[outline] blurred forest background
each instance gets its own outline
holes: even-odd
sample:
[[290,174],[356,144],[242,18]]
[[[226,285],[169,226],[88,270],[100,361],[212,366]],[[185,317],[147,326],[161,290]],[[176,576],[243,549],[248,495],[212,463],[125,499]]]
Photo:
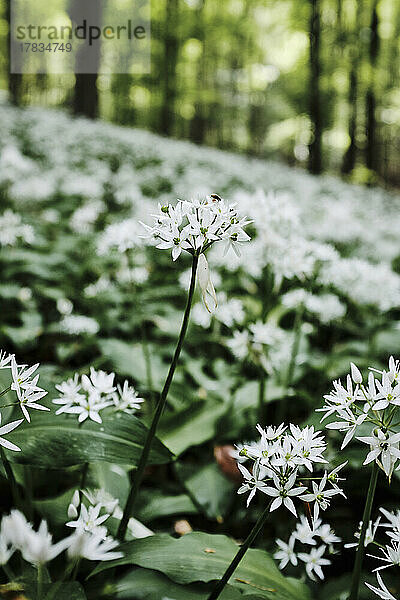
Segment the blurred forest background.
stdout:
[[[339,173],[358,183],[400,186],[400,101],[399,66],[400,0],[152,0],[152,68],[150,74],[83,75],[8,75],[8,24],[11,0],[0,0],[0,41],[1,45],[0,86],[14,104],[65,107],[75,113],[151,130],[164,135],[258,156],[282,160],[305,167],[313,173],[330,172]],[[68,0],[70,9],[80,0]]]

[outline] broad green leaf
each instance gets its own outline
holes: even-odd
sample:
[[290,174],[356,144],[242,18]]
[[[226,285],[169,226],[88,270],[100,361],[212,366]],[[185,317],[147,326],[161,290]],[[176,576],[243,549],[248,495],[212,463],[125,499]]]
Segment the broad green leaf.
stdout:
[[199,401],[189,408],[179,413],[179,417],[176,413],[169,413],[165,414],[161,422],[158,432],[160,438],[173,453],[178,455],[184,452],[188,447],[199,445],[213,438],[215,434],[217,422],[227,408],[223,403],[219,403],[214,400],[206,402]]
[[[207,600],[212,588],[212,584],[193,584],[182,586],[172,581],[162,574],[151,570],[138,568],[133,571],[119,581],[117,585],[116,598],[122,600],[157,600],[163,598],[170,598],[174,600]],[[221,600],[239,600],[244,597],[239,590],[228,584],[220,597]],[[246,596],[246,600],[256,600],[262,596]]]
[[[196,532],[177,539],[165,534],[160,534],[148,538],[127,543],[121,549],[124,553],[124,557],[119,560],[100,565],[95,569],[92,575],[113,567],[121,565],[133,564],[159,571],[165,574],[174,582],[185,585],[196,582],[209,582],[220,579],[238,550],[237,544],[231,539],[225,536]],[[250,549],[247,553],[230,580],[231,585],[249,586],[254,591],[259,589],[276,594],[272,597],[284,600],[306,600],[310,598],[308,588],[298,580],[286,578],[281,573],[268,553],[262,550]]]
[[[117,339],[110,338],[101,341],[101,348],[103,355],[108,359],[119,376],[127,376],[131,377],[143,385],[147,385],[147,374],[145,358],[142,344],[130,344]],[[154,389],[161,389],[165,379],[168,367],[162,361],[159,355],[149,346],[152,380]]]
[[[31,424],[25,422],[9,435],[8,439],[19,446],[22,452],[8,452],[8,456],[11,461],[42,467],[57,469],[89,462],[102,461],[132,466],[137,465],[146,435],[147,429],[139,419],[132,415],[122,414],[104,415],[102,425],[88,420],[79,426],[76,419],[69,416],[46,414],[39,415],[33,414]],[[150,458],[150,464],[162,464],[170,461],[172,457],[171,452],[156,438],[153,443]]]
[[212,463],[200,468],[196,465],[175,463],[175,468],[180,479],[186,488],[201,506],[208,517],[221,520],[231,506],[232,500],[235,497],[233,493],[234,485],[221,472],[216,463]]
[[175,496],[167,496],[154,492],[151,496],[145,503],[144,501],[139,509],[138,516],[139,520],[147,522],[163,517],[167,517],[173,515],[184,515],[195,514],[199,512],[187,494],[182,494]]
[[42,500],[35,500],[34,503],[35,508],[39,514],[51,524],[57,526],[64,525],[67,520],[67,510],[76,488],[73,488],[56,497]]
[[[235,410],[246,410],[250,408],[256,408],[258,404],[259,385],[259,381],[251,381],[246,383],[237,390],[234,396],[235,406]],[[293,392],[288,391],[287,387],[277,384],[277,382],[270,378],[266,380],[264,400],[264,404],[266,404],[293,395]]]

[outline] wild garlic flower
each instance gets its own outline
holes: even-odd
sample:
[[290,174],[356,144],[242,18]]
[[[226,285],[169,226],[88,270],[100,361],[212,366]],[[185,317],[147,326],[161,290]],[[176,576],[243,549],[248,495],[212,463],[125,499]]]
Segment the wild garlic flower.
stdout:
[[94,533],[105,538],[107,535],[107,529],[101,526],[111,515],[107,513],[100,516],[100,512],[102,508],[102,504],[100,503],[95,506],[86,507],[85,504],[81,503],[79,516],[76,520],[67,522],[66,525],[71,528],[80,529],[87,532]]
[[113,407],[115,411],[131,414],[141,408],[141,404],[144,400],[138,396],[136,391],[126,380],[123,385],[114,385],[115,374],[106,372],[101,370],[97,371],[91,366],[89,376],[83,374],[80,378],[78,374],[55,386],[60,396],[53,399],[53,403],[60,406],[56,412],[56,416],[63,413],[78,415],[78,422],[81,423],[88,419],[98,423],[102,423],[101,411],[107,408]]
[[134,414],[136,411],[141,409],[141,405],[144,401],[144,398],[139,397],[138,393],[133,386],[129,385],[128,381],[125,381],[122,387],[118,384],[117,387],[117,393],[113,393],[113,400],[115,408],[120,412],[124,412],[130,414]]
[[100,329],[100,325],[94,318],[83,315],[76,315],[70,314],[64,316],[59,323],[60,329],[63,332],[70,335],[82,335],[80,334],[96,335]]
[[279,548],[280,549],[273,554],[274,558],[280,561],[279,568],[281,570],[286,567],[289,562],[294,566],[297,566],[298,562],[297,554],[294,550],[295,539],[292,535],[289,539],[288,544],[279,539],[276,540],[276,543]]
[[290,349],[290,345],[291,340],[287,332],[278,326],[273,322],[264,322],[260,320],[249,325],[248,329],[242,331],[234,330],[233,337],[227,340],[226,344],[234,356],[239,360],[247,359],[261,365],[264,370],[269,374],[273,373],[280,361],[275,360],[282,346]]
[[330,565],[331,561],[323,557],[326,547],[323,545],[317,548],[312,548],[309,553],[299,553],[298,556],[305,564],[306,568],[306,572],[308,576],[311,580],[316,580],[316,576],[323,581],[324,575],[322,569],[323,566]]
[[390,592],[385,585],[380,574],[376,573],[378,585],[379,585],[379,588],[376,587],[368,583],[364,584],[380,598],[383,600],[399,600],[394,595],[390,593]]
[[[68,508],[68,517],[75,519],[66,523],[66,526],[76,529],[74,534],[69,538],[68,555],[71,559],[84,558],[91,560],[112,560],[124,556],[119,552],[111,552],[118,546],[118,542],[108,535],[107,527],[104,524],[116,510],[118,506],[118,500],[114,498],[103,490],[82,490],[81,494],[77,489],[74,493]],[[85,499],[90,503],[87,507],[82,500]],[[102,509],[105,509],[105,513],[101,515]]]
[[108,225],[100,236],[97,245],[97,253],[100,255],[105,255],[109,254],[110,250],[116,250],[121,253],[125,252],[133,248],[143,246],[143,240],[141,236],[142,231],[139,224],[136,219],[130,218],[123,221]]
[[399,447],[400,437],[400,433],[392,434],[392,435],[378,428],[373,430],[372,435],[363,437],[357,437],[358,440],[370,445],[370,450],[363,464],[365,465],[375,461],[390,479],[396,463],[400,458],[400,451]]
[[238,245],[251,239],[243,229],[252,221],[240,217],[234,204],[229,204],[214,193],[204,198],[187,201],[178,200],[175,206],[169,205],[159,205],[159,213],[154,215],[155,220],[152,226],[142,224],[148,232],[148,236],[156,245],[160,249],[172,249],[172,257],[174,261],[181,255],[182,251],[201,254],[217,241],[226,240],[226,252],[231,246],[236,254],[238,252]]
[[26,561],[36,566],[42,565],[51,561],[68,548],[69,558],[86,558],[90,560],[110,560],[124,556],[121,552],[111,552],[118,546],[118,542],[109,537],[105,537],[100,528],[94,529],[94,533],[87,531],[82,527],[77,527],[76,532],[58,542],[54,543],[46,521],[41,522],[37,531],[35,531],[32,524],[28,522],[23,514],[14,508],[10,514],[3,517],[0,526],[0,564],[6,564],[15,551],[19,551]]
[[[315,575],[321,579],[325,578],[321,567],[331,564],[331,561],[323,556],[327,553],[333,554],[334,550],[333,545],[338,543],[342,540],[335,535],[329,524],[323,524],[320,519],[315,520],[312,528],[305,516],[301,516],[300,521],[296,524],[296,528],[291,534],[287,543],[279,539],[275,540],[279,549],[274,553],[274,558],[280,561],[279,566],[281,570],[285,568],[289,562],[294,566],[299,565],[299,559],[306,564],[306,573],[310,579],[315,580]],[[299,544],[306,546],[313,546],[308,552],[299,552],[295,546]],[[317,537],[322,544],[317,545]]]
[[1,532],[5,539],[9,548],[9,552],[17,550],[21,552],[23,558],[35,566],[44,564],[51,561],[68,547],[70,538],[66,538],[54,544],[46,522],[42,521],[37,531],[34,531],[32,524],[28,522],[22,513],[14,509],[10,514],[3,517],[1,525]]
[[0,246],[15,246],[19,240],[25,243],[32,244],[35,238],[34,228],[31,225],[23,224],[21,216],[8,208],[0,217]]
[[[21,451],[21,448],[9,441],[4,438],[3,436],[9,433],[18,427],[23,421],[23,419],[19,419],[21,420],[14,421],[0,427],[0,446],[12,451]],[[0,415],[0,426],[1,424],[1,413]]]
[[38,403],[40,399],[47,395],[47,391],[37,386],[39,374],[32,378],[31,377],[40,365],[38,363],[28,368],[24,365],[18,365],[13,355],[11,358],[11,369],[12,377],[11,390],[16,392],[18,402],[25,418],[30,423],[30,417],[28,409],[34,409],[42,411],[49,411],[50,409]]
[[373,570],[377,571],[394,566],[400,567],[400,543],[397,543],[392,540],[391,544],[379,549],[384,556],[380,556],[368,555],[387,564],[385,564]]
[[[399,362],[390,356],[388,370],[380,371],[371,367],[366,384],[361,372],[353,362],[350,366],[351,374],[347,375],[347,383],[345,388],[340,381],[333,381],[333,390],[325,397],[325,406],[316,410],[325,413],[321,421],[333,416],[337,418],[326,425],[327,429],[334,429],[345,433],[342,445],[342,449],[354,438],[368,445],[370,450],[362,464],[366,465],[375,461],[384,472],[390,480],[394,469],[400,458],[400,433],[393,429],[392,424],[396,422],[400,416],[400,399]],[[360,426],[365,431],[366,424],[370,427],[370,435],[356,436]]]
[[[282,506],[297,516],[294,500],[298,499],[310,503],[314,503],[314,520],[318,519],[320,507],[324,511],[329,505],[331,497],[343,493],[337,484],[338,479],[337,474],[342,465],[329,474],[325,471],[322,478],[315,477],[319,482],[319,486],[313,477],[303,476],[303,472],[313,473],[315,464],[328,463],[322,455],[326,449],[326,444],[320,432],[315,432],[312,426],[303,428],[290,424],[288,429],[282,423],[278,428],[270,427],[264,429],[258,425],[257,430],[260,435],[260,441],[255,444],[239,447],[239,455],[254,463],[251,471],[239,462],[238,467],[246,481],[237,492],[241,494],[249,492],[247,507],[258,490],[271,497],[271,512]],[[310,480],[312,485],[312,491],[308,488]]]
[[6,369],[11,368],[11,362],[14,357],[14,355],[9,354],[5,351],[0,350],[0,369]]
[[[400,567],[400,512],[392,512],[380,507],[380,511],[388,521],[380,524],[380,516],[377,521],[380,529],[384,529],[386,534],[389,539],[389,543],[384,544],[378,544],[381,555],[368,555],[384,563],[382,566],[377,567],[374,571],[379,571],[394,566]],[[376,534],[376,527],[374,532]]]
[[[364,543],[364,547],[366,547],[374,542],[375,538],[380,522],[381,518],[379,516],[378,519],[374,522],[370,520],[367,528]],[[344,548],[349,548],[358,547],[359,542],[350,543],[344,544]],[[359,524],[358,531],[354,535],[354,537],[359,540],[362,526],[362,520]]]
[[289,291],[282,296],[282,304],[290,309],[294,309],[302,304],[306,311],[316,316],[323,324],[328,324],[336,320],[340,319],[346,314],[347,308],[339,299],[336,295],[328,293],[317,295],[308,292],[302,288],[298,288]]
[[68,556],[73,559],[83,558],[92,561],[105,561],[118,559],[123,557],[123,553],[114,551],[118,547],[119,543],[111,537],[109,536],[105,539],[100,535],[93,534],[80,529],[78,529],[76,533],[70,538],[70,543],[68,549]]

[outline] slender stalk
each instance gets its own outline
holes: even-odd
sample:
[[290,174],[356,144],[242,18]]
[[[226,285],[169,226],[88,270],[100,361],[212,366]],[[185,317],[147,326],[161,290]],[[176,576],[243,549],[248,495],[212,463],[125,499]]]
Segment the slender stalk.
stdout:
[[11,466],[8,460],[4,451],[3,447],[0,446],[0,455],[6,474],[11,490],[12,495],[15,506],[20,506],[20,496],[17,483]]
[[222,578],[218,581],[207,600],[216,600],[220,595],[239,564],[252,543],[261,531],[266,521],[269,514],[269,510],[272,503],[272,499],[261,514],[251,531],[226,570]]
[[71,577],[71,581],[75,581],[77,577],[79,569],[80,563],[80,559],[78,559],[75,564],[73,569]]
[[[291,387],[295,371],[297,358],[300,346],[302,324],[304,312],[304,303],[300,303],[297,308],[294,323],[294,333],[293,342],[291,350],[291,354],[284,384],[287,391]],[[278,405],[277,412],[277,423],[281,422],[284,418],[286,400],[281,399]]]
[[374,461],[371,474],[369,486],[364,510],[360,535],[353,571],[351,589],[350,595],[348,600],[358,600],[359,596],[359,588],[363,561],[365,553],[365,541],[366,533],[370,519],[373,502],[376,488],[379,471],[378,465]]
[[39,563],[37,567],[37,600],[42,600],[43,594],[44,574],[44,565]]
[[146,376],[146,381],[148,390],[152,390],[153,388],[152,374],[151,363],[151,358],[148,345],[146,328],[144,322],[142,325],[142,344],[143,354],[145,362]]
[[301,327],[303,319],[304,311],[304,305],[302,302],[298,307],[296,312],[294,326],[294,336],[290,360],[287,373],[286,380],[286,387],[289,388],[292,383],[295,370],[296,362],[299,350],[301,338]]
[[260,373],[259,384],[258,407],[258,421],[262,427],[264,423],[265,419],[265,407],[264,403],[265,399],[265,387],[266,381],[265,374],[262,370]]
[[193,255],[191,279],[186,307],[176,348],[163,389],[160,395],[139,461],[138,465],[126,504],[124,510],[123,516],[120,523],[117,534],[118,539],[123,541],[125,537],[129,519],[132,514],[138,491],[140,487],[148,460],[151,448],[152,442],[155,436],[157,427],[165,406],[169,390],[176,368],[182,348],[188,325],[191,307],[195,289],[196,277],[198,262],[198,254]]

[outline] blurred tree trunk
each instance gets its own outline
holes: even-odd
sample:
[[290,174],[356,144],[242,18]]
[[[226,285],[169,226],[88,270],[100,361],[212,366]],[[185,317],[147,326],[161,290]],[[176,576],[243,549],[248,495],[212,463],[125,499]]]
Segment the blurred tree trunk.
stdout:
[[166,0],[165,26],[164,39],[164,69],[162,81],[162,100],[160,120],[160,132],[165,135],[170,135],[173,130],[175,115],[175,103],[177,92],[177,77],[176,72],[179,48],[179,42],[177,33],[179,9],[179,0]]
[[378,0],[373,0],[370,28],[369,53],[369,59],[370,73],[369,84],[366,96],[366,164],[367,168],[377,172],[379,165],[379,150],[377,140],[376,103],[375,85],[377,60],[379,52],[379,32],[378,34],[379,21],[377,9]]
[[[386,97],[397,87],[399,78],[399,64],[400,54],[398,42],[400,35],[400,3],[397,3],[394,9],[394,26],[387,58],[387,76],[385,90]],[[396,149],[397,133],[392,124],[394,123],[386,122],[383,131],[383,158],[382,173],[385,183],[394,183],[398,185],[398,173],[392,170],[392,164],[396,171],[398,162],[397,155],[398,149]],[[393,181],[393,174],[395,177]]]
[[6,0],[5,9],[5,17],[8,24],[7,45],[7,60],[8,85],[9,99],[12,104],[19,107],[21,100],[22,74],[18,73],[11,73],[11,11],[11,0]]
[[310,51],[310,85],[309,114],[311,123],[312,137],[309,147],[309,160],[308,167],[310,172],[314,174],[319,174],[322,170],[322,116],[321,105],[320,82],[321,67],[320,58],[320,36],[321,32],[320,11],[320,0],[310,0],[311,4],[311,13],[309,25]]
[[351,35],[352,40],[350,49],[351,55],[351,64],[349,76],[348,101],[350,112],[348,128],[350,143],[343,157],[341,171],[344,175],[351,173],[355,166],[357,154],[357,150],[356,133],[358,117],[358,75],[360,68],[361,50],[360,46],[361,42],[359,34],[362,11],[362,2],[357,2],[356,18],[353,31]]
[[134,125],[136,113],[130,95],[132,84],[132,76],[128,73],[118,73],[113,75],[111,87],[111,91],[113,100],[112,117],[114,122],[126,125]]
[[[94,41],[92,48],[94,60],[92,65],[94,73],[75,73],[75,85],[72,103],[72,107],[74,115],[82,115],[92,119],[98,117],[99,105],[99,95],[97,85],[98,72],[100,64],[101,50],[101,40],[99,39]],[[102,18],[102,2],[97,3],[87,3],[90,8],[90,18],[91,24],[101,26]],[[79,8],[82,0],[70,0],[69,14],[73,23],[76,23],[77,16],[79,15]],[[80,61],[79,50],[76,58],[77,64]],[[83,52],[87,51],[86,43],[82,48]]]
[[190,122],[190,139],[194,142],[200,144],[204,143],[206,132],[207,121],[206,116],[206,108],[202,99],[204,96],[202,93],[206,86],[205,77],[205,55],[206,29],[204,21],[204,16],[205,0],[199,0],[198,4],[195,11],[195,36],[200,42],[202,46],[201,54],[199,58],[196,78],[197,88],[195,91],[197,99],[194,104],[195,112],[193,117]]

